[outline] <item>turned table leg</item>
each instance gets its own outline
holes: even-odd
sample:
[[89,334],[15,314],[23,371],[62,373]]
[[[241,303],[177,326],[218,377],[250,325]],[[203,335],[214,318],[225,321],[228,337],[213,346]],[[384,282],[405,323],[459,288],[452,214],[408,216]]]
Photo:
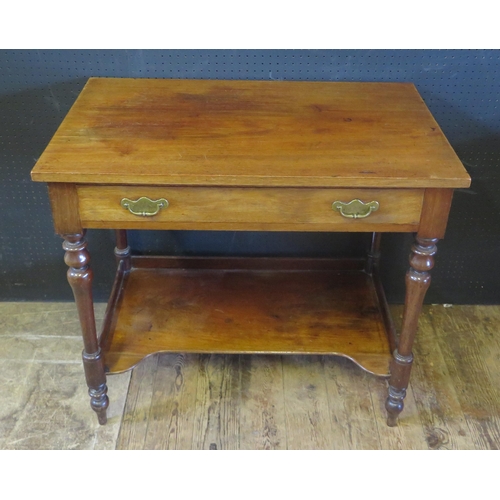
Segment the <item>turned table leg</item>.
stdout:
[[431,278],[429,271],[434,267],[434,256],[437,250],[436,245],[438,239],[434,238],[430,239],[422,238],[417,236],[410,255],[410,267],[406,275],[406,295],[402,327],[397,349],[394,352],[391,364],[391,375],[389,383],[389,393],[386,403],[386,409],[388,413],[387,425],[395,427],[399,415],[403,409],[404,405],[403,401],[406,395],[413,359],[412,348],[418,325],[418,320],[421,310],[425,294],[430,284]]
[[82,355],[86,379],[91,400],[91,407],[97,414],[100,425],[107,422],[106,410],[109,404],[103,361],[96,332],[92,293],[92,271],[89,266],[90,256],[87,250],[87,243],[83,234],[64,234],[63,248],[66,252],[64,259],[69,268],[67,273],[68,281],[72,288],[78,311],[82,332],[84,347]]

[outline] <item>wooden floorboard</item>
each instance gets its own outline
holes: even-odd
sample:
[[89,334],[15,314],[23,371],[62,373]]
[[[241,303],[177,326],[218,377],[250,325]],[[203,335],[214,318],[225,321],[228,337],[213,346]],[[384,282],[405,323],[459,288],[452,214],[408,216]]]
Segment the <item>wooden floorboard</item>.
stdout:
[[[403,414],[397,428],[387,428],[385,406],[387,381],[368,374],[347,359],[327,356],[205,355],[160,354],[151,357],[134,368],[117,445],[118,449],[469,449],[500,449],[500,306],[426,306],[423,311],[414,350],[415,360]],[[391,306],[396,326],[400,324],[401,306]]]
[[320,356],[305,357],[307,356],[282,356],[283,368],[283,386],[285,402],[285,410],[287,441],[287,448],[292,450],[303,449],[333,449],[333,435],[329,409],[326,382]]
[[494,315],[496,328],[491,329],[491,321],[486,321],[481,308],[455,308],[447,310],[440,314],[430,313],[432,324],[438,333],[437,341],[444,355],[444,359],[456,388],[457,397],[463,411],[468,428],[468,434],[474,442],[475,448],[500,449],[500,418],[499,365],[493,361],[499,359],[498,338],[498,314]]
[[149,412],[149,422],[147,435],[144,444],[144,449],[191,449],[193,436],[196,401],[196,395],[198,368],[198,355],[168,354],[159,357],[153,382],[152,401]]
[[253,355],[245,355],[240,357],[241,379],[240,412],[240,449],[287,449],[287,441],[285,411],[285,396],[283,388],[283,365],[281,356]]
[[[411,386],[424,431],[427,444],[431,449],[475,449],[474,443],[467,433],[467,423],[460,403],[455,384],[447,365],[438,340],[438,333],[432,324],[433,308],[423,310],[420,319],[419,341],[415,343],[414,355],[419,361],[415,363],[412,371]],[[441,308],[440,314],[446,313],[446,308]]]
[[194,405],[194,429],[192,443],[192,449],[209,449],[216,450],[239,449],[240,445],[239,440],[240,378],[240,355],[203,354],[199,356],[198,380]]
[[134,449],[139,450],[144,449],[146,438],[150,421],[150,410],[153,399],[153,384],[158,367],[158,356],[150,356],[144,360],[133,370],[122,421],[117,441],[117,449]]
[[[327,400],[329,404],[328,413],[331,425],[332,449],[380,449],[380,442],[369,384],[369,380],[372,376],[366,373],[348,359],[338,357],[324,356],[322,360],[327,392]],[[379,380],[382,391],[385,383]]]

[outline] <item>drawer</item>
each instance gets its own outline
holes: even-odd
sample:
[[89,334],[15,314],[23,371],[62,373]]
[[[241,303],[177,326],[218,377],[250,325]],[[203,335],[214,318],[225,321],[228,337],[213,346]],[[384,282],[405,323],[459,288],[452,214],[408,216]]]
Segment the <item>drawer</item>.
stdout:
[[[80,217],[83,227],[95,228],[140,229],[231,230],[322,231],[395,231],[402,232],[413,231],[418,228],[423,199],[424,189],[350,189],[294,188],[182,187],[174,186],[103,186],[79,185],[77,189]],[[349,203],[356,198],[364,203],[377,202],[379,207],[364,218],[347,218],[331,206],[335,202]],[[153,200],[166,200],[155,215],[135,215],[130,209],[141,212],[145,207],[133,208],[133,202],[143,197]],[[130,200],[127,208],[122,205],[122,199]]]

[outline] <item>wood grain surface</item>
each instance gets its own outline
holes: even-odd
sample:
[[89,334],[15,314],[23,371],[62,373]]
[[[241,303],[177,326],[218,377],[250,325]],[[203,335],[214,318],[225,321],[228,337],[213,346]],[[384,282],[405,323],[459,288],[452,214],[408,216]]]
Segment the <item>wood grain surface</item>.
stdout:
[[76,186],[74,184],[58,183],[48,183],[48,190],[51,207],[55,231],[58,235],[71,234],[77,234],[82,233],[82,226],[79,215],[79,204]]
[[[177,445],[179,449],[218,449],[222,448],[265,449],[500,449],[499,419],[500,411],[500,306],[460,306],[446,307],[437,305],[424,307],[419,332],[415,344],[415,360],[404,411],[396,428],[386,426],[386,382],[364,372],[347,359],[331,356],[187,355],[182,363],[183,383],[175,382],[177,354],[162,354],[149,358],[134,369],[117,445],[118,449],[171,448]],[[183,423],[184,438],[166,438],[166,429],[171,428],[173,408],[179,409],[175,419]],[[172,400],[172,387],[174,383],[188,391],[196,391],[196,401],[192,395],[186,398],[183,406]],[[390,306],[397,328],[401,325],[402,306]],[[165,383],[157,384],[154,398],[152,392],[154,377],[162,377]],[[161,413],[160,408],[172,410]]]
[[[376,231],[407,232],[416,231],[420,220],[424,190],[408,189],[389,190],[377,189],[324,189],[302,188],[248,188],[194,187],[107,186],[77,186],[80,215],[83,226],[90,228],[160,229],[179,230],[193,229],[218,230],[342,231],[347,232]],[[164,198],[168,200],[168,207],[161,209],[157,215],[147,217],[135,215],[120,205],[122,198],[136,200],[143,196],[155,200]],[[380,204],[379,209],[365,218],[356,219],[343,217],[338,211],[332,209],[332,203],[337,200],[346,203],[358,198],[365,203],[376,201]]]
[[409,83],[313,82],[91,78],[32,171],[33,181],[114,184],[230,185],[234,186],[411,187],[461,188],[470,186],[470,178],[413,85]]
[[378,375],[387,376],[391,352],[380,306],[371,277],[360,271],[299,270],[291,271],[272,270],[272,266],[267,270],[227,270],[133,268],[127,278],[122,297],[117,304],[114,320],[104,322],[111,327],[108,332],[103,332],[101,343],[108,372],[119,372],[129,369],[146,356],[156,352],[233,353],[283,353],[340,354],[350,357],[367,370]]

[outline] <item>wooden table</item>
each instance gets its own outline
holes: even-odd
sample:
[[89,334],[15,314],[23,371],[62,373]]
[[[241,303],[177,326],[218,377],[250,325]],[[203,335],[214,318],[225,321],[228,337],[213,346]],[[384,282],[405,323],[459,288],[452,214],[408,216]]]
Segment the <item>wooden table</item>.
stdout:
[[[444,236],[454,188],[467,188],[471,180],[412,83],[382,83],[168,80],[91,78],[32,171],[33,180],[47,182],[56,232],[64,238],[65,259],[81,322],[84,346],[83,359],[92,407],[104,425],[108,405],[106,374],[127,371],[148,355],[161,351],[189,352],[334,354],[346,356],[374,375],[389,378],[388,425],[395,425],[403,404],[412,364],[412,347],[424,295],[428,287],[438,239]],[[367,259],[187,258],[131,256],[126,229],[153,230],[322,231],[372,232],[374,238]],[[395,334],[377,272],[381,232],[415,232],[417,237],[411,250],[403,324],[399,337]],[[92,274],[85,236],[86,228],[116,229],[117,273],[100,336],[96,331],[91,288]]]

